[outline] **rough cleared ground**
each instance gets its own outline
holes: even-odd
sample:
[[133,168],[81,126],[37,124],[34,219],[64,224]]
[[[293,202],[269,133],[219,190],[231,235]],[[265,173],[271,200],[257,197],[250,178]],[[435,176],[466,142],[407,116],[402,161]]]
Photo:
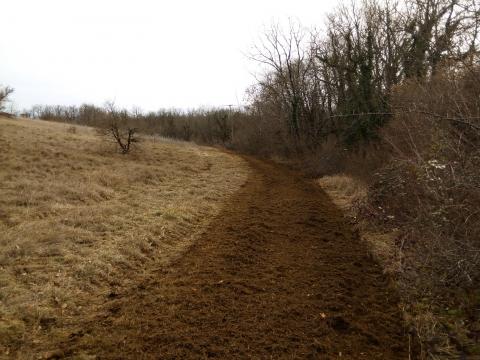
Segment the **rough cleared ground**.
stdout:
[[202,234],[194,246],[171,266],[154,268],[144,274],[134,274],[135,285],[111,294],[102,307],[88,319],[72,320],[70,335],[57,345],[52,354],[69,357],[95,355],[99,358],[164,359],[206,358],[297,359],[408,359],[408,346],[395,294],[390,289],[378,266],[368,257],[364,248],[322,191],[285,170],[262,162],[251,160],[252,173],[245,187],[233,197],[223,211]]

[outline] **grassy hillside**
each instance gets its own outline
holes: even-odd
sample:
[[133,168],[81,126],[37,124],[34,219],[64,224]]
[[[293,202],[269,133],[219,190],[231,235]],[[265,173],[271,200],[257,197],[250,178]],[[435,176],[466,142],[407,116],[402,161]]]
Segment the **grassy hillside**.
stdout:
[[195,237],[221,208],[226,199],[245,183],[249,170],[242,159],[222,152],[189,144],[156,139],[144,139],[130,155],[117,154],[111,144],[98,137],[93,129],[34,120],[0,120],[0,356],[21,353],[26,357],[31,349],[62,333],[64,327],[76,317],[87,315],[107,297],[115,296],[116,289],[135,282],[147,265],[161,266],[169,263],[194,241]]

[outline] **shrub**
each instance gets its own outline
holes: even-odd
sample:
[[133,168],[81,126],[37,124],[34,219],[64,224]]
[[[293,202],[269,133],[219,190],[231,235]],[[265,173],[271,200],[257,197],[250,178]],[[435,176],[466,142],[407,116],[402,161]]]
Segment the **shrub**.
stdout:
[[383,166],[377,170],[371,180],[367,201],[360,209],[361,217],[388,231],[398,229],[395,245],[397,254],[396,259],[401,259],[401,265],[395,275],[418,336],[423,343],[422,352],[431,356],[449,355],[453,344],[457,352],[475,354],[475,332],[479,325],[478,306],[480,279],[480,191],[480,84],[472,80],[472,73],[478,79],[480,72],[479,68],[453,72],[446,70],[437,74],[430,81],[410,81],[395,89],[391,105],[395,112],[394,119],[381,131],[380,135],[392,158]]

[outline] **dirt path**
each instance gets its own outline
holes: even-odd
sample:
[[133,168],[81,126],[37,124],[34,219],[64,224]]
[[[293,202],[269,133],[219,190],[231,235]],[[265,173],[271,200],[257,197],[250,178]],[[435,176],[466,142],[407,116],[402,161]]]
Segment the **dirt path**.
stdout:
[[119,359],[194,359],[212,357],[223,359],[245,358],[258,359],[333,359],[339,358],[364,359],[408,359],[406,342],[394,292],[389,287],[379,268],[367,255],[366,250],[322,191],[285,170],[253,159],[251,163],[255,173],[222,213],[201,236],[198,242],[171,266],[140,275],[143,279],[137,287],[110,294],[101,311],[84,324],[77,324],[80,330],[59,346],[65,356],[96,354],[98,358]]

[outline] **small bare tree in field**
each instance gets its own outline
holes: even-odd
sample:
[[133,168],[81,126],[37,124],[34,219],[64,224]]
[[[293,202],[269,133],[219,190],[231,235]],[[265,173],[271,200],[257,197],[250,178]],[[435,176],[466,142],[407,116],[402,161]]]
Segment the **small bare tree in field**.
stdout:
[[0,88],[0,111],[3,111],[5,107],[5,103],[10,95],[14,92],[14,89],[10,87],[6,86],[8,87]]
[[117,124],[113,123],[109,127],[109,132],[113,137],[120,148],[122,154],[127,154],[130,150],[131,144],[139,141],[135,136],[136,130],[135,128],[128,128],[122,131]]
[[109,138],[114,140],[122,154],[127,154],[130,152],[132,144],[138,142],[138,138],[136,136],[137,132],[136,128],[130,126],[128,122],[129,118],[129,115],[127,111],[118,111],[115,106],[114,102],[110,101],[105,103],[106,117],[106,126],[101,130],[101,134]]

